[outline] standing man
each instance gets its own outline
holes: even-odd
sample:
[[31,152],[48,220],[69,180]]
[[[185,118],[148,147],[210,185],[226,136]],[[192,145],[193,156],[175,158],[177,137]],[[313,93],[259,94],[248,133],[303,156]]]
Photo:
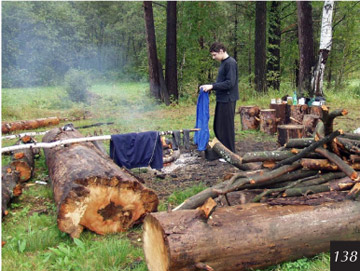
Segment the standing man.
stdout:
[[203,85],[199,86],[206,92],[216,90],[216,104],[214,120],[214,129],[215,135],[221,143],[233,152],[235,152],[235,126],[234,122],[236,102],[239,98],[238,85],[238,69],[236,60],[229,56],[224,45],[215,41],[210,48],[210,52],[213,59],[221,62],[218,72],[216,83]]

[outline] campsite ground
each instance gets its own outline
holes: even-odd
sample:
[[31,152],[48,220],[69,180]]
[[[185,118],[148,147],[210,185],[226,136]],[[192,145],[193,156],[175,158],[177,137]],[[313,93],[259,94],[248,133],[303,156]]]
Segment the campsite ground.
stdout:
[[[27,183],[22,195],[13,200],[9,208],[9,214],[3,218],[2,227],[2,270],[147,270],[142,250],[142,232],[141,225],[125,233],[103,236],[86,231],[75,242],[68,236],[58,230],[56,223],[56,209],[44,156],[36,160],[34,177]],[[3,89],[2,98],[2,120],[7,121],[54,116],[73,118],[86,115],[87,118],[73,122],[76,127],[99,122],[115,122],[111,125],[80,130],[85,135],[136,132],[151,130],[175,130],[193,128],[195,121],[196,94],[183,100],[179,104],[167,107],[154,103],[146,94],[147,84],[135,83],[121,83],[109,85],[97,85],[90,90],[94,94],[89,104],[76,104],[69,101],[61,88],[13,89]],[[193,144],[189,150],[182,149],[182,158],[163,168],[164,174],[159,175],[148,169],[133,169],[132,172],[145,180],[145,185],[154,190],[160,199],[160,211],[179,204],[185,199],[207,187],[226,179],[228,174],[238,171],[234,166],[216,160],[208,162]],[[359,96],[352,96],[348,93],[331,92],[328,96],[328,104],[331,109],[345,108],[350,112],[347,116],[337,119],[335,126],[349,132],[360,126]],[[236,119],[236,149],[238,154],[259,150],[272,150],[277,148],[276,137],[267,135],[257,131],[241,131],[239,114]],[[302,259],[269,268],[269,270],[329,270],[329,253],[324,253],[312,259]],[[270,93],[266,96],[260,97],[256,95],[242,98],[238,105],[246,105],[257,104],[263,108],[267,107],[271,97],[277,97],[285,93]],[[2,147],[14,144],[15,140],[2,140]],[[3,154],[2,165],[7,164],[11,158]],[[214,102],[211,98],[210,111],[213,116]],[[16,98],[15,93],[28,98],[20,100]],[[47,185],[36,184],[36,181],[46,181]],[[210,123],[210,131],[213,120],[211,116]],[[104,142],[107,149],[109,145],[108,142]],[[43,128],[38,131],[43,131],[50,128]],[[42,137],[35,137],[40,142]]]

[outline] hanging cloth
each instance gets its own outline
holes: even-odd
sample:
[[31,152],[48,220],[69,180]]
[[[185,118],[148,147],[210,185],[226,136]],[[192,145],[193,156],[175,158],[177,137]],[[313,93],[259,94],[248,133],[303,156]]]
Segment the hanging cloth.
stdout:
[[206,147],[210,137],[208,125],[209,119],[209,96],[208,92],[204,92],[201,88],[199,94],[197,103],[196,120],[196,124],[195,128],[200,128],[200,131],[196,131],[194,137],[194,142],[198,147],[198,151],[202,151],[206,150]]

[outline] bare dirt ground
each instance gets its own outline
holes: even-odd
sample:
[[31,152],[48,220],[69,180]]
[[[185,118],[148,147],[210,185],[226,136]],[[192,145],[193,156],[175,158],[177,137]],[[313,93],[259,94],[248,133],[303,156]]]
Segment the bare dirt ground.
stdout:
[[[150,170],[146,172],[133,172],[145,180],[145,185],[153,190],[157,193],[160,200],[168,199],[166,198],[175,191],[180,191],[201,183],[206,187],[210,187],[228,178],[229,174],[240,171],[236,167],[226,162],[222,162],[217,159],[212,161],[205,159],[204,154],[198,151],[197,150],[195,145],[191,145],[190,151],[180,147],[181,153],[180,158],[161,169],[163,174],[154,173],[156,172]],[[274,150],[279,146],[274,142],[260,142],[249,139],[236,142],[236,153],[242,155],[242,153],[265,150]]]

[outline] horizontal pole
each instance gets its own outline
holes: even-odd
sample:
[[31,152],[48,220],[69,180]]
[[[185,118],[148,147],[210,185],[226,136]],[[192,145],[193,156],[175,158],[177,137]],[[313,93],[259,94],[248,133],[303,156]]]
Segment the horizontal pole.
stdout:
[[[17,145],[1,148],[1,153],[7,152],[24,149],[43,148],[51,148],[67,144],[68,144],[85,142],[111,140],[111,135],[104,135],[102,136],[87,137],[81,138],[73,138],[51,142],[45,142],[26,144]],[[160,134],[158,135],[169,135],[174,133],[174,131],[162,131],[158,133]],[[193,132],[201,130],[199,128],[195,128],[193,129],[189,129],[189,132]],[[183,134],[184,130],[179,130],[181,134],[182,132]]]

